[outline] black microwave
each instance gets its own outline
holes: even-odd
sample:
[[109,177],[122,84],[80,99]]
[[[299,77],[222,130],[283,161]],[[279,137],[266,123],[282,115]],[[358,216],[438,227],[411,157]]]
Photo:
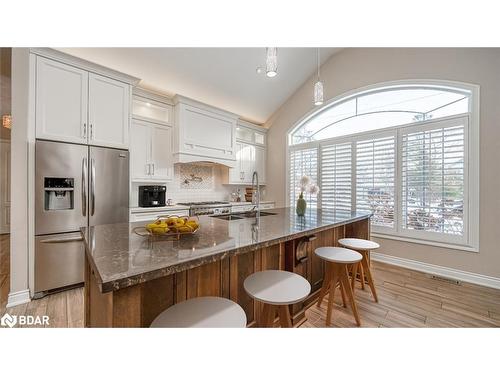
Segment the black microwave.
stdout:
[[156,185],[149,185],[147,186],[139,186],[139,195],[138,202],[140,207],[161,207],[166,205],[166,186]]

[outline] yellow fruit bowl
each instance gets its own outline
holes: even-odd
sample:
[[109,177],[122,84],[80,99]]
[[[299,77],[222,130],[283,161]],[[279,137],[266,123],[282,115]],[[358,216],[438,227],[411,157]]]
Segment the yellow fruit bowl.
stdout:
[[198,217],[170,215],[171,216],[158,216],[154,222],[150,223],[143,227],[138,227],[133,229],[134,233],[142,236],[163,237],[178,239],[183,235],[192,234],[196,233],[200,227]]

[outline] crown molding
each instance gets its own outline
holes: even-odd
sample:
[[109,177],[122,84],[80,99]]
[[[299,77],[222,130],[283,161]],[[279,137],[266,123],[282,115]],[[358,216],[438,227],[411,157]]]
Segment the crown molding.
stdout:
[[65,53],[51,48],[30,48],[30,53],[74,66],[78,68],[82,69],[114,79],[135,86],[139,83],[141,79],[115,70]]

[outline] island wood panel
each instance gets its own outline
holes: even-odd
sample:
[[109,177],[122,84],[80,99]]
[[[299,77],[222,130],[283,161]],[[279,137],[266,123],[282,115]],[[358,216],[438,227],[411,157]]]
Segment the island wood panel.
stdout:
[[240,305],[246,313],[247,321],[247,325],[255,325],[259,314],[255,302],[246,292],[243,285],[245,279],[250,275],[256,272],[260,269],[260,261],[261,251],[255,251],[229,257],[229,271],[230,299]]
[[208,296],[221,296],[222,286],[222,282],[221,261],[216,261],[186,271],[186,299]]

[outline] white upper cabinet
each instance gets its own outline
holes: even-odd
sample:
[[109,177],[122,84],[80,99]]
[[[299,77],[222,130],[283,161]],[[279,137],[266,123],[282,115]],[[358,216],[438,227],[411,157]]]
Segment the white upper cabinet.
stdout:
[[129,128],[129,119],[130,87],[128,84],[95,74],[89,73],[89,144],[101,146],[106,146],[120,148],[128,148]]
[[139,96],[134,96],[132,103],[132,113],[134,118],[150,121],[162,124],[166,124],[173,125],[173,111],[172,106],[167,104],[163,103],[150,99]]
[[253,173],[257,171],[259,179],[259,184],[266,184],[266,171],[265,167],[266,159],[266,149],[262,147],[257,146],[237,141],[236,144],[236,156],[237,160],[235,168],[229,168],[228,183],[231,184],[251,184]]
[[178,96],[174,99],[176,103],[175,110],[175,128],[174,151],[175,162],[211,161],[231,166],[235,166],[235,129],[237,117],[227,112],[193,101],[189,99]]
[[134,120],[131,127],[130,148],[130,175],[132,180],[143,180],[150,179],[151,167],[151,132],[150,125],[144,122]]
[[236,163],[235,168],[229,168],[227,183],[231,184],[248,185],[252,183],[253,172],[257,171],[259,179],[259,184],[266,184],[266,129],[259,129],[256,125],[240,120],[239,119],[236,129],[236,145],[235,149]]
[[152,179],[165,181],[173,179],[173,150],[172,145],[173,141],[172,134],[173,132],[171,126],[153,125],[151,126],[152,136],[151,158],[152,164]]
[[254,161],[255,169],[258,173],[259,179],[259,184],[266,184],[266,149],[262,147],[256,146],[254,148]]
[[86,143],[88,127],[87,118],[88,96],[88,72],[80,69],[38,56],[36,70],[36,121],[36,134],[37,138],[77,143]]
[[132,181],[141,182],[152,180],[159,182],[171,181],[173,177],[172,142],[173,142],[172,135],[173,132],[172,127],[134,119],[132,124],[131,133],[130,149],[131,155],[130,161]]
[[[75,143],[96,145],[100,146],[127,149],[129,145],[130,111],[131,93],[130,82],[135,82],[133,78],[97,65],[48,49],[41,49],[42,56],[36,55],[35,98],[35,121],[37,138]],[[109,77],[99,74],[95,72],[102,72],[109,73]],[[53,57],[61,61],[57,61],[45,56]]]

